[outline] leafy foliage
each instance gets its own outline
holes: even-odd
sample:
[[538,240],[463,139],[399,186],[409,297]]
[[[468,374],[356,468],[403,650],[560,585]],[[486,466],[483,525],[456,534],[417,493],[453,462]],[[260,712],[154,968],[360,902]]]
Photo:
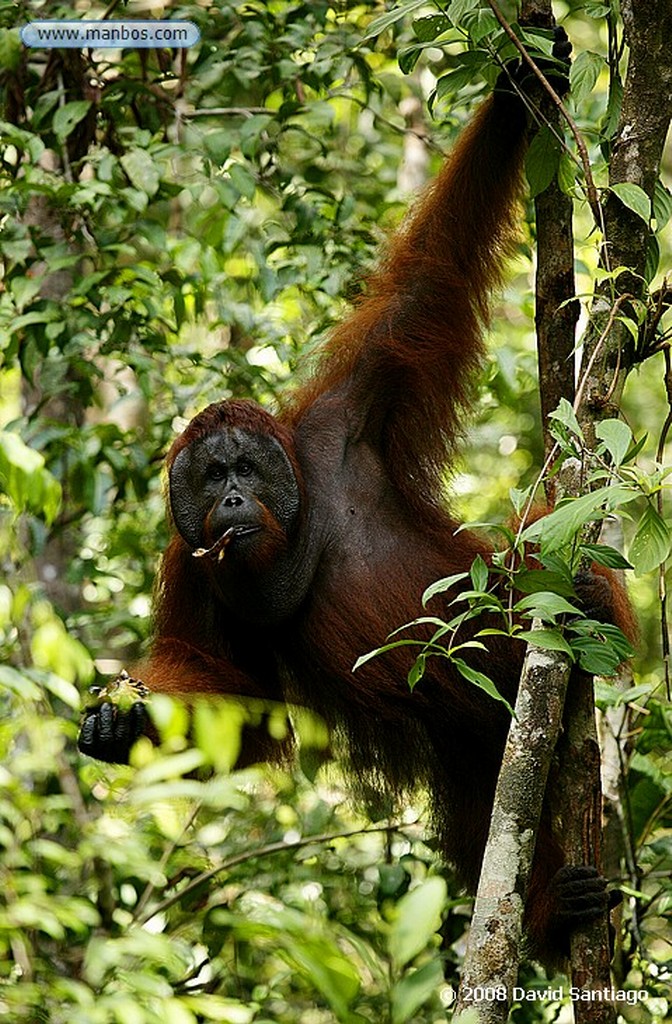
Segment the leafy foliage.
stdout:
[[[4,759],[4,795],[1,803],[2,893],[0,900],[0,998],[3,1011],[16,1021],[226,1021],[235,1024],[264,1019],[301,1020],[313,1002],[329,1007],[337,1021],[373,1020],[390,1003],[394,1020],[405,1021],[422,1005],[431,1004],[437,1012],[443,984],[436,935],[444,904],[445,882],[432,874],[432,857],[417,833],[371,832],[344,822],[340,808],[304,782],[264,775],[258,770],[197,778],[192,773],[207,764],[204,753],[185,747],[173,722],[162,754],[139,748],[134,769],[104,769],[92,763],[82,766],[73,757],[74,724],[59,715],[63,702],[36,683],[31,694],[17,694],[0,733]],[[382,885],[383,867],[404,852],[403,869],[394,886]],[[413,897],[398,896],[414,880]],[[427,921],[417,922],[422,907]],[[31,789],[20,783],[30,776]]]
[[[32,6],[0,0],[0,564],[0,778],[0,1013],[15,1021],[141,1024],[152,1022],[431,1022],[444,1019],[466,919],[462,898],[407,813],[399,827],[376,833],[342,801],[337,781],[305,751],[301,762],[313,781],[278,770],[229,774],[239,721],[199,709],[193,747],[186,743],[184,712],[167,702],[152,705],[165,744],[158,752],[139,745],[133,770],[97,766],[73,752],[82,690],[136,658],[146,636],[155,560],[165,542],[159,461],[183,420],[212,399],[246,394],[268,404],[351,297],[383,231],[395,225],[407,200],[396,179],[407,135],[399,101],[420,94],[443,123],[432,127],[432,143],[442,149],[512,50],[486,4],[456,0],[442,11],[416,0],[391,6],[300,2],[167,4],[165,14],[197,22],[202,40],[187,52],[27,51],[19,41],[17,19],[35,16]],[[649,990],[648,1019],[662,1019],[667,947],[661,937],[670,906],[670,707],[660,691],[652,571],[670,557],[670,528],[661,507],[668,476],[645,437],[636,443],[627,424],[611,418],[598,427],[598,492],[561,506],[519,537],[542,545],[541,567],[515,571],[516,614],[545,622],[534,642],[561,643],[601,672],[624,654],[621,638],[580,618],[560,631],[557,624],[573,607],[572,575],[581,556],[623,569],[623,558],[609,545],[573,542],[577,529],[613,510],[624,517],[644,642],[635,685],[624,690],[605,680],[598,689],[602,710],[628,710],[632,752],[627,797],[631,849],[640,855],[626,882],[631,929],[625,941],[623,977]],[[507,295],[482,389],[482,411],[456,490],[470,518],[497,522],[506,547],[518,542],[500,515],[510,489],[523,513],[542,460],[531,345],[528,234]],[[620,32],[614,3],[570,3],[569,12],[577,55],[571,72],[575,106],[590,135],[596,177],[606,189],[606,160],[623,90],[617,68],[605,90],[608,59],[598,32],[605,17]],[[422,685],[423,658],[445,655],[459,620],[488,611],[500,617],[500,628],[526,633],[497,589],[508,572],[506,558],[497,566],[473,565],[470,592],[450,623],[435,619],[433,645],[421,653],[411,685]],[[657,229],[650,280],[666,255],[671,193],[659,182],[651,209],[635,184],[612,189],[619,201]],[[626,407],[639,433],[655,436],[665,415],[659,386],[646,365]],[[535,192],[556,173],[570,190],[582,186],[553,141],[541,138],[527,165]],[[644,334],[645,310],[634,306],[622,312],[634,341],[650,349],[666,338],[664,309],[652,339]],[[569,409],[559,409],[556,438],[567,455],[586,445]],[[591,237],[579,253],[583,290],[588,291],[596,260]],[[80,8],[55,0],[40,9],[49,18],[82,17]],[[484,686],[457,643],[450,653],[470,684]],[[514,1009],[516,1022],[547,1019],[537,1003]],[[534,53],[549,53],[548,35],[520,32]]]

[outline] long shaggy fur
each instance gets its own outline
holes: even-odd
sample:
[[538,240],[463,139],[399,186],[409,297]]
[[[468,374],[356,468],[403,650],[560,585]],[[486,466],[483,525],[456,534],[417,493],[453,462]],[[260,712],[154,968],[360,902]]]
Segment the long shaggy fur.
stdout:
[[[303,509],[293,536],[278,525],[260,532],[256,554],[241,565],[206,566],[176,534],[164,556],[157,593],[154,648],[141,674],[151,689],[190,696],[202,693],[282,699],[316,709],[345,741],[351,773],[368,786],[395,793],[420,784],[429,790],[441,849],[470,887],[478,876],[508,720],[502,707],[460,677],[446,658],[430,659],[425,677],[411,694],[406,679],[414,654],[409,648],[390,652],[352,672],[356,658],[384,642],[390,631],[421,614],[420,594],[434,580],[469,569],[475,556],[490,557],[480,541],[453,522],[441,502],[443,474],[461,434],[483,352],[482,334],[507,256],[514,246],[526,131],[523,107],[510,95],[494,95],[482,105],[440,173],[392,241],[351,314],[331,333],[310,381],[289,396],[277,419],[249,401],[219,402],[196,417],[170,450],[169,467],[184,447],[205,436],[232,428],[282,444],[299,484]],[[527,915],[540,946],[549,921],[548,882],[563,860],[546,821],[542,827]],[[488,674],[511,701],[515,698],[523,645],[492,636],[488,653],[470,651],[472,666]],[[287,594],[287,615],[247,620],[244,613],[270,587],[274,610]],[[433,600],[432,613],[447,616],[453,594]],[[217,588],[217,573],[228,573],[226,591]],[[258,521],[271,524],[271,511]]]

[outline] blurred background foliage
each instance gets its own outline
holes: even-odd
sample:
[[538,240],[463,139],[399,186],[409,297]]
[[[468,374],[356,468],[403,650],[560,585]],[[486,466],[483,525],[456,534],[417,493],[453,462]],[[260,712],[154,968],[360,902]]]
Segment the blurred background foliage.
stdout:
[[[445,1020],[469,909],[421,827],[422,808],[375,808],[395,824],[376,832],[344,799],[336,770],[307,755],[296,768],[227,772],[237,740],[224,716],[213,716],[209,742],[187,745],[183,711],[164,700],[155,709],[165,742],[159,751],[139,743],[132,770],[92,763],[75,752],[79,711],[89,685],[137,659],[147,638],[152,580],[167,534],[162,495],[161,458],[187,418],[212,400],[245,394],[271,406],[356,290],[378,244],[396,223],[483,92],[491,58],[469,62],[495,30],[484,16],[468,50],[462,28],[444,49],[428,46],[420,18],[445,16],[432,3],[402,3],[403,19],[382,3],[260,2],[111,3],[107,17],[172,17],[197,23],[201,41],[187,51],[25,50],[18,27],[35,18],[101,18],[104,4],[0,0],[0,751],[0,1018],[10,1021],[127,1024],[392,1022]],[[617,963],[619,983],[648,991],[647,1003],[621,1009],[625,1020],[662,1019],[668,1011],[672,850],[670,744],[672,721],[662,682],[656,578],[642,577],[631,588],[643,631],[633,690],[623,700],[605,683],[600,701],[613,712],[629,700],[629,775],[621,797],[613,880],[627,883]],[[509,488],[527,486],[542,462],[533,334],[533,233],[528,212],[520,251],[496,314],[479,411],[452,482],[457,512],[466,521],[507,519]],[[617,3],[557,2],[577,52],[596,53],[603,66],[576,113],[604,183],[607,25]],[[666,407],[661,356],[631,376],[624,410],[637,436],[649,434],[639,460],[651,469]],[[597,260],[589,218],[577,204],[579,292],[588,296]],[[515,1022],[564,1019],[568,1008],[541,1001],[515,1008]],[[669,267],[670,236],[662,231],[660,267]],[[534,967],[527,967],[526,985],[544,982]]]

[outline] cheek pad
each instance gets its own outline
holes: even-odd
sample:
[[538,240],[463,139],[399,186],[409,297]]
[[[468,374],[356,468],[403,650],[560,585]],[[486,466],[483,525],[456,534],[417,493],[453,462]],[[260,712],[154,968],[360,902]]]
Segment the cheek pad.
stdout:
[[205,511],[198,481],[194,479],[193,462],[189,447],[178,453],[170,469],[169,478],[169,492],[171,512],[176,528],[185,541],[193,547],[198,546],[201,541],[203,520],[205,516]]
[[281,445],[274,439],[265,438],[265,448],[262,459],[258,460],[265,467],[257,488],[256,496],[270,511],[285,530],[291,528],[298,515],[300,507],[300,490],[290,461]]

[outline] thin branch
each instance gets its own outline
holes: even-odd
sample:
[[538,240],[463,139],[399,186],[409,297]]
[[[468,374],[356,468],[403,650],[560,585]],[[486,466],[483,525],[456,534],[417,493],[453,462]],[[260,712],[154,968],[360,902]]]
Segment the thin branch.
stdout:
[[[172,854],[191,827],[203,805],[200,802],[195,805],[183,827],[179,836],[167,844],[160,862],[158,866],[158,872],[163,873]],[[147,884],[139,900],[135,909],[135,917],[142,919],[142,915],[145,908],[156,888],[155,884],[150,881]]]
[[627,301],[631,300],[635,297],[629,293],[623,293],[616,300],[609,314],[609,317],[605,326],[595,345],[581,378],[574,403],[573,407],[575,413],[578,413],[584,398],[584,392],[590,377],[591,372],[601,348],[606,342],[621,306]]
[[224,107],[202,108],[182,113],[182,118],[188,120],[195,117],[208,116],[239,116],[250,118],[255,115],[262,114],[268,114],[273,115],[275,112],[264,106],[258,107]]
[[425,132],[406,125],[400,125],[389,119],[373,109],[368,103],[355,95],[348,93],[332,91],[329,96],[347,100],[357,105],[360,109],[365,110],[372,116],[375,123],[384,125],[399,135],[415,137],[425,144],[427,148],[444,157],[448,154]]
[[[658,586],[660,609],[662,656],[667,700],[672,699],[670,636],[668,621],[666,573],[666,562],[660,565],[658,572]],[[665,348],[664,352],[665,364],[665,384],[669,410],[661,432],[657,449],[657,465],[663,465],[665,448],[669,432],[672,427],[672,362],[669,348]],[[658,515],[664,520],[663,492],[661,487],[658,491],[656,500]]]
[[191,891],[208,882],[218,875],[250,860],[285,851],[296,850],[315,844],[326,844],[338,839],[361,835],[402,830],[400,825],[393,823],[384,825],[307,836],[292,842],[282,840],[242,852],[227,859],[217,866],[200,873],[182,888],[148,911],[137,916],[137,923],[142,925],[158,914],[164,913]]

